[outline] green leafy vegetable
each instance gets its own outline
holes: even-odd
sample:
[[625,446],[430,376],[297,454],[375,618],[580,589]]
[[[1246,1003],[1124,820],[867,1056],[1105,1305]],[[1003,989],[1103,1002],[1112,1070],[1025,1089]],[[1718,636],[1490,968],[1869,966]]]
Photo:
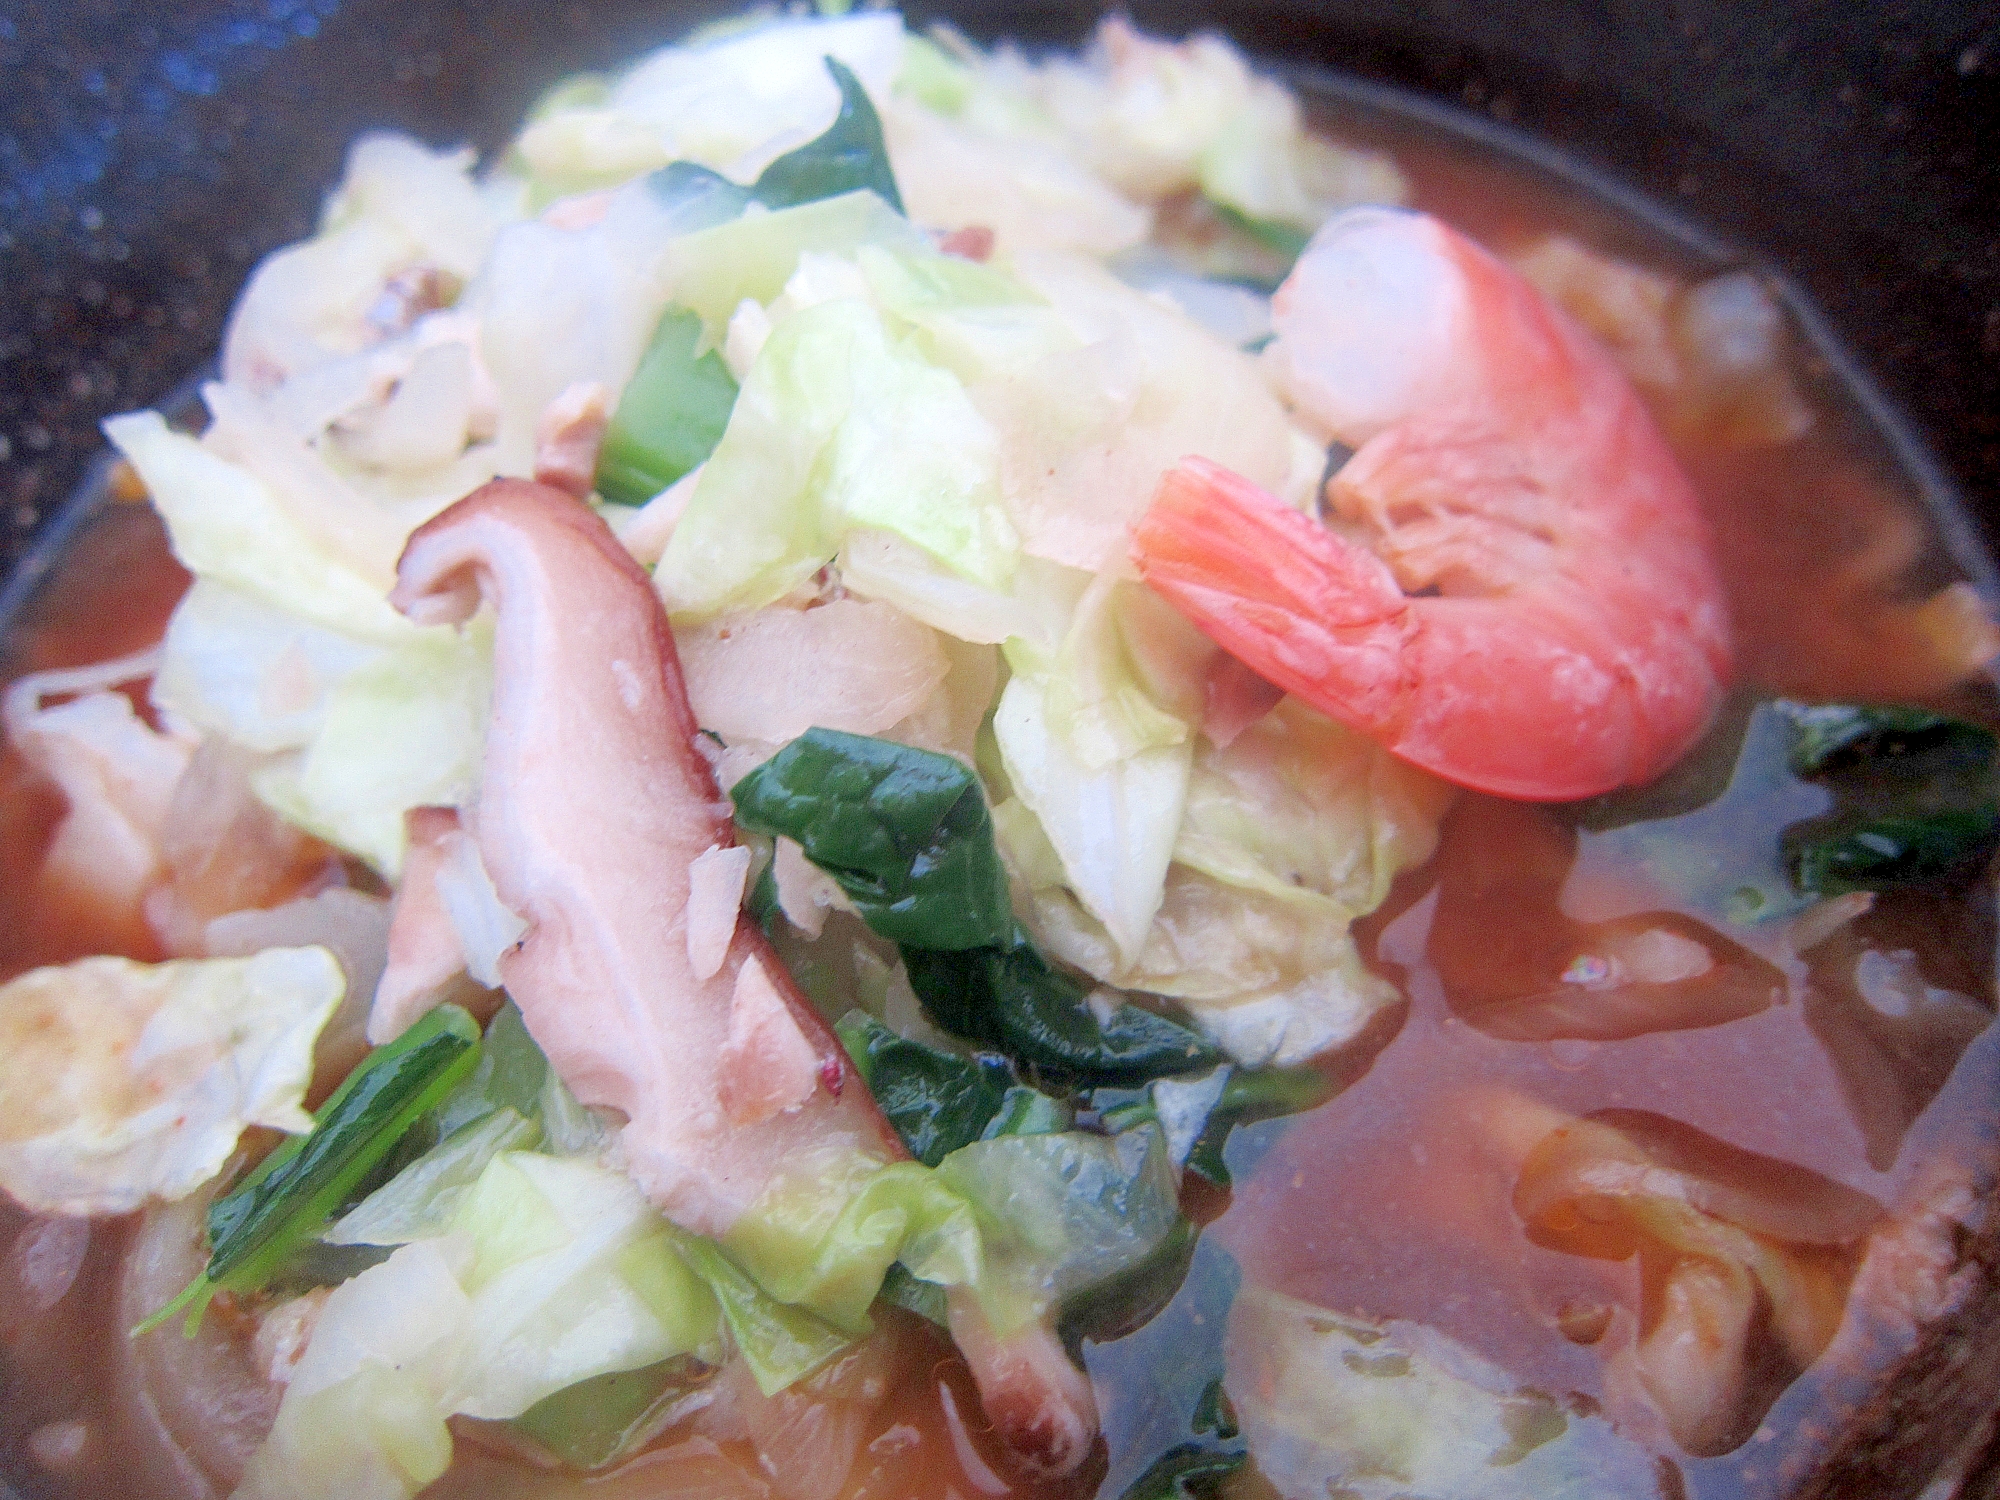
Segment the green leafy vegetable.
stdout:
[[278,1146],[239,1187],[212,1205],[207,1218],[211,1254],[203,1275],[135,1331],[148,1331],[191,1303],[190,1335],[216,1290],[251,1291],[262,1285],[285,1261],[317,1236],[355,1188],[397,1146],[408,1130],[473,1071],[480,1051],[478,1024],[460,1007],[442,1005],[394,1041],[371,1052],[318,1111],[313,1131]]
[[[1195,1132],[1183,1166],[1216,1186],[1228,1188],[1232,1179],[1223,1157],[1230,1134],[1238,1126],[1311,1109],[1331,1098],[1339,1089],[1328,1075],[1310,1066],[1229,1072],[1200,1126],[1190,1126]],[[1098,1090],[1092,1097],[1107,1127],[1120,1132],[1151,1123],[1164,1123],[1163,1110],[1155,1096],[1156,1083],[1144,1090],[1121,1096],[1121,1091]]]
[[1290,263],[1296,261],[1311,240],[1311,232],[1296,225],[1273,219],[1254,216],[1225,203],[1210,198],[1210,205],[1224,222]]
[[1334,1083],[1323,1073],[1309,1067],[1232,1073],[1188,1156],[1186,1168],[1221,1188],[1229,1186],[1232,1178],[1223,1158],[1229,1133],[1241,1125],[1315,1108],[1337,1092]]
[[605,432],[595,475],[595,488],[609,502],[642,505],[705,461],[719,442],[737,398],[737,384],[716,351],[700,352],[703,324],[698,314],[672,305],[664,312],[636,372],[625,388]]
[[680,1254],[713,1293],[736,1346],[743,1355],[761,1391],[770,1396],[811,1373],[846,1348],[851,1337],[806,1310],[776,1301],[712,1242],[689,1235],[675,1237]]
[[1194,1031],[1134,1004],[1122,1004],[1106,1019],[1098,1019],[1083,985],[1051,966],[1017,928],[1008,944],[955,952],[934,952],[906,946],[902,953],[912,986],[934,1020],[945,1029],[1003,1051],[1020,1062],[1054,1076],[1095,1083],[1136,1083],[1161,1076],[1198,1070],[1218,1060],[1214,1048]]
[[752,201],[775,211],[865,190],[873,192],[899,214],[904,212],[877,114],[862,84],[848,67],[830,55],[823,60],[841,93],[841,107],[832,125],[817,138],[773,160],[748,189],[695,162],[676,161],[650,175],[648,183],[672,210],[682,233],[734,219]]
[[654,196],[671,212],[676,232],[693,232],[735,219],[752,200],[751,191],[705,166],[685,160],[670,163],[645,179]]
[[1795,731],[1788,759],[1793,773],[1825,786],[1836,798],[1831,812],[1786,827],[1781,838],[1782,853],[1798,888],[1822,897],[1922,882],[1964,873],[1989,855],[2000,838],[2000,806],[1994,782],[1995,735],[1984,727],[1917,708],[1778,704]]
[[884,1114],[916,1159],[933,1168],[949,1153],[978,1139],[1002,1109],[1012,1080],[1005,1063],[994,1057],[964,1058],[903,1037],[861,1011],[850,1011],[835,1028]]
[[1943,809],[1921,814],[1873,817],[1836,813],[1831,819],[1792,826],[1784,835],[1783,847],[1801,889],[1817,895],[1830,896],[1858,890],[1873,891],[1945,877],[1964,870],[1990,852],[2000,834],[2000,809],[1990,805],[1968,810]]
[[1123,1494],[1119,1500],[1217,1500],[1222,1495],[1224,1482],[1247,1462],[1248,1454],[1244,1448],[1199,1441],[1178,1445],[1160,1456]]
[[915,1313],[942,1328],[947,1327],[947,1295],[944,1287],[920,1280],[899,1263],[891,1266],[885,1275],[879,1294],[880,1299]]
[[447,1139],[467,1125],[505,1108],[529,1120],[535,1118],[550,1069],[544,1054],[528,1031],[517,1005],[511,999],[503,1004],[486,1027],[477,1063],[465,1080],[439,1105],[435,1118],[438,1139]]
[[638,1369],[608,1373],[548,1395],[511,1422],[512,1428],[570,1467],[585,1470],[602,1469],[634,1452],[652,1438],[674,1407],[713,1374],[711,1368],[692,1356],[680,1356]]
[[1199,1228],[1182,1217],[1150,1252],[1126,1269],[1074,1295],[1062,1309],[1058,1332],[1074,1356],[1085,1338],[1099,1343],[1124,1337],[1152,1320],[1172,1299],[1185,1279],[1199,1238]]
[[408,1165],[323,1233],[329,1244],[390,1246],[447,1233],[459,1203],[480,1178],[488,1163],[502,1151],[531,1150],[543,1140],[540,1122],[505,1105],[457,1130]]
[[757,201],[775,210],[859,190],[872,190],[899,213],[905,212],[892,171],[878,116],[858,78],[836,58],[827,56],[824,63],[841,92],[842,106],[833,124],[818,138],[776,159],[765,168],[751,191]]
[[1995,735],[1980,726],[1917,708],[1784,704],[1784,711],[1798,733],[1789,757],[1794,773],[1807,777],[1823,775],[1866,760],[1883,761],[1947,749],[1954,757],[1970,757],[1983,766],[1991,763]]
[[1170,1162],[1162,1132],[1151,1126],[1110,1137],[1083,1131],[1003,1137],[973,1143],[945,1158],[935,1176],[973,1208],[985,1257],[985,1269],[972,1288],[1002,1332],[1090,1298],[1096,1299],[1093,1326],[1109,1326],[1120,1312],[1154,1296],[1118,1285],[1137,1274],[1183,1231]]
[[1007,1136],[1025,1136],[1058,1133],[1070,1129],[1074,1122],[1072,1109],[1061,1101],[1027,1085],[1015,1085],[1007,1090],[999,1109],[982,1131],[980,1138],[989,1140]]
[[976,774],[951,757],[881,740],[814,727],[737,783],[732,793],[739,821],[752,831],[793,838],[811,861],[834,878],[872,929],[885,938],[926,949],[974,949],[1006,942],[1014,929],[1005,872],[994,845],[991,822]]

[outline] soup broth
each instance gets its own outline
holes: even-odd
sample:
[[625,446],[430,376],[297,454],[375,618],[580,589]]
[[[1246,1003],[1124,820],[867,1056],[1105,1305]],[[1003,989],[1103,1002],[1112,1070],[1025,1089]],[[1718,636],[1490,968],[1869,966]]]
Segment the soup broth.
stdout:
[[[1257,1463],[1178,1494],[1282,1494],[1326,1459],[1310,1433],[1287,1451],[1290,1476],[1257,1472],[1313,1362],[1427,1385],[1431,1428],[1517,1422],[1469,1494],[1534,1494],[1536,1455],[1568,1450],[1611,1495],[1781,1497],[1807,1477],[1875,1378],[1944,1302],[1953,1215],[1992,1169],[1994,896],[1984,867],[1873,894],[1800,897],[1774,861],[1785,829],[1833,805],[1824,787],[1784,771],[1790,725],[1775,701],[1922,704],[2000,728],[1980,662],[1983,614],[1967,592],[1937,603],[1961,569],[1825,356],[1789,321],[1785,392],[1759,387],[1691,411],[1668,381],[1643,386],[1705,506],[1733,618],[1739,676],[1720,723],[1663,786],[1555,807],[1460,793],[1430,858],[1359,929],[1364,960],[1404,996],[1358,1039],[1319,1064],[1332,1097],[1303,1112],[1244,1125],[1228,1141],[1228,1188],[1184,1176],[1180,1205],[1202,1232],[1148,1306],[1079,1346],[1103,1415],[1103,1447],[1078,1475],[1041,1484],[1025,1477],[989,1431],[962,1359],[932,1324],[891,1308],[872,1339],[777,1402],[699,1403],[624,1468],[589,1478],[548,1468],[498,1425],[455,1419],[457,1458],[427,1495],[499,1497],[783,1496],[787,1500],[905,1500],[911,1496],[1167,1496],[1162,1457],[1243,1427]],[[190,1421],[255,1430],[270,1411],[177,1411],[129,1337],[131,1258],[158,1214],[72,1225],[0,1206],[0,1446],[8,1479],[26,1495],[193,1495],[208,1483],[175,1447]],[[1772,1354],[1786,1307],[1758,1293],[1742,1398],[1676,1430],[1631,1351],[1671,1310],[1687,1255],[1587,1250],[1594,1210],[1547,1157],[1549,1132],[1588,1122],[1694,1181],[1780,1181],[1820,1202],[1875,1205],[1869,1238],[1798,1249],[1767,1224],[1758,1243],[1836,1298],[1824,1355]],[[1425,209],[1547,276],[1551,237],[1665,285],[1674,297],[1734,268],[1567,180],[1335,93],[1320,120],[1330,134],[1391,152]],[[156,639],[187,581],[144,505],[112,501],[7,634],[7,676],[121,656]],[[38,886],[41,858],[63,802],[9,750],[0,768],[0,979],[95,952],[163,957],[149,932],[105,927],[87,897]],[[1470,1481],[1418,1439],[1400,1471],[1386,1459],[1339,1495]],[[246,1360],[251,1326],[204,1325],[216,1360]],[[1618,313],[1572,287],[1571,308],[1605,334]],[[845,1478],[817,1474],[828,1447],[857,1455]],[[353,860],[296,888],[372,878]],[[1784,440],[1744,441],[1746,425],[1795,423]]]

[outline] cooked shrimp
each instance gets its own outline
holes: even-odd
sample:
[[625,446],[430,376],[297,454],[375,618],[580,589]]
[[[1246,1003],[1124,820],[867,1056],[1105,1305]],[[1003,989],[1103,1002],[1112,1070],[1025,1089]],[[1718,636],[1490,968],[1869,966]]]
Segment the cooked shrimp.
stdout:
[[1527,800],[1571,800],[1649,781],[1670,766],[1706,728],[1731,666],[1725,605],[1696,496],[1612,359],[1491,256],[1429,216],[1366,208],[1338,216],[1317,234],[1275,300],[1275,363],[1299,412],[1356,450],[1325,490],[1330,522],[1323,526],[1216,464],[1190,458],[1169,474],[1134,536],[1133,555],[1146,581],[1251,669],[1411,762],[1461,785]]

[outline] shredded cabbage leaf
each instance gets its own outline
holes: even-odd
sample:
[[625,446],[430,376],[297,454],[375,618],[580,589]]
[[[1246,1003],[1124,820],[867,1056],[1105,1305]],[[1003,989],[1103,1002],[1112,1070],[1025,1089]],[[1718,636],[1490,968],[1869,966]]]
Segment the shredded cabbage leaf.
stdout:
[[404,853],[403,813],[414,806],[462,803],[477,785],[490,683],[490,627],[419,627],[395,612],[381,590],[327,552],[258,478],[168,427],[156,413],[144,412],[108,420],[106,432],[139,472],[168,526],[176,555],[197,577],[170,623],[156,689],[158,700],[196,726],[272,756],[252,774],[255,791],[277,812],[394,877]]
[[1396,874],[1428,859],[1453,792],[1447,785],[1392,758],[1368,741],[1288,698],[1224,748],[1204,739],[1191,756],[1182,818],[1177,818],[1158,900],[1136,944],[1118,934],[1086,898],[1045,814],[1029,799],[1011,758],[1008,767],[1031,818],[1004,803],[994,817],[1009,862],[1035,892],[1023,920],[1049,951],[1109,984],[1173,996],[1242,1064],[1289,1066],[1351,1039],[1397,991],[1362,965],[1348,931],[1354,920],[1381,905]]
[[1414,1493],[1494,1500],[1579,1500],[1607,1494],[1646,1493],[1655,1485],[1654,1458],[1598,1415],[1575,1411],[1541,1392],[1520,1387],[1505,1372],[1434,1329],[1399,1320],[1382,1323],[1330,1310],[1248,1284],[1237,1293],[1228,1325],[1226,1387],[1258,1471],[1285,1500],[1305,1500],[1335,1493],[1377,1500]]
[[340,963],[325,948],[272,948],[249,958],[190,960],[152,966],[117,957],[89,957],[64,966],[36,969],[0,988],[0,1188],[35,1212],[80,1215],[127,1214],[151,1199],[176,1200],[219,1173],[247,1125],[302,1133],[313,1125],[301,1104],[312,1075],[314,1042],[346,991]]
[[802,310],[775,327],[744,383],[727,430],[708,463],[655,575],[676,619],[691,622],[723,612],[768,604],[806,581],[832,557],[849,528],[867,528],[894,533],[973,582],[999,589],[1016,563],[1016,537],[998,503],[997,456],[992,433],[953,377],[892,336],[865,300],[841,298]]
[[413,1242],[332,1291],[285,1394],[271,1436],[250,1462],[239,1496],[408,1498],[444,1471],[452,1452],[446,1418],[455,1414],[499,1419],[518,1415],[544,1397],[588,1378],[699,1351],[718,1358],[719,1313],[713,1297],[677,1253],[654,1212],[624,1175],[589,1163],[507,1151],[492,1158],[454,1214],[449,1234]]

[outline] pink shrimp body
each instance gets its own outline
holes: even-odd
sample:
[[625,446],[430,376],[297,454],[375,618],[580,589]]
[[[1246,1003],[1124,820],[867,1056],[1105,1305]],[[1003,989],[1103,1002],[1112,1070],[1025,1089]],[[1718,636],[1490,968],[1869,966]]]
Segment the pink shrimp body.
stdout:
[[1526,800],[1570,800],[1652,780],[1672,764],[1707,727],[1731,668],[1726,608],[1697,499],[1650,418],[1609,357],[1495,258],[1431,217],[1401,211],[1363,208],[1338,216],[1317,234],[1275,300],[1275,364],[1299,412],[1357,450],[1327,487],[1328,524],[1302,514],[1220,466],[1192,457],[1170,473],[1134,533],[1133,556],[1144,579],[1205,632],[1258,673],[1418,766],[1464,786]]

